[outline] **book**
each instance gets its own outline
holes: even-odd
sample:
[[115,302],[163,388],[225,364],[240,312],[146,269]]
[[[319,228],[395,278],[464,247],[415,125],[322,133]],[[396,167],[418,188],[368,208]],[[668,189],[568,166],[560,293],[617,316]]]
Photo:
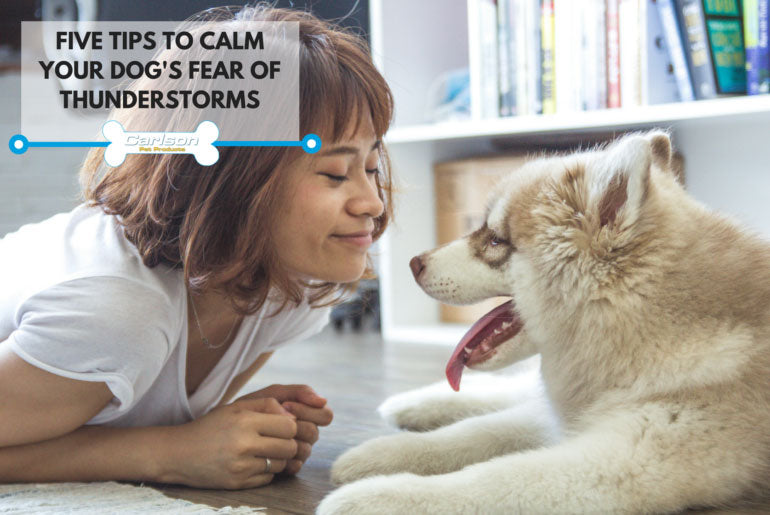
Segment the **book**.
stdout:
[[644,44],[641,48],[641,105],[647,105],[677,102],[681,100],[677,79],[658,9],[656,7],[656,0],[641,0],[640,7],[640,21],[642,25],[641,30],[644,34],[641,40]]
[[526,3],[525,16],[526,14],[525,28],[527,35],[527,59],[526,68],[527,88],[530,93],[528,98],[529,102],[527,113],[532,114],[542,114],[541,43],[541,0],[522,0]]
[[759,85],[759,94],[765,94],[770,93],[770,0],[759,0],[759,50],[760,56]]
[[669,57],[677,85],[680,101],[690,101],[695,100],[692,83],[683,46],[682,36],[680,31],[673,0],[653,0],[656,5]]
[[704,9],[706,28],[718,94],[746,94],[745,55],[741,7],[739,0],[703,0],[702,4]]
[[607,107],[606,90],[607,92],[606,53],[606,27],[605,0],[584,0],[581,16],[582,34],[582,62],[584,67],[582,109],[587,110],[603,109]]
[[625,108],[638,106],[642,105],[642,53],[640,49],[644,48],[646,33],[641,26],[645,18],[642,10],[646,0],[619,0],[618,21],[620,65],[620,88],[621,106]]
[[498,73],[500,104],[500,116],[504,117],[516,115],[516,94],[515,83],[517,72],[517,66],[515,48],[515,41],[513,35],[513,15],[512,0],[498,0],[497,8]]
[[607,0],[606,9],[606,13],[607,19],[606,23],[607,37],[606,41],[607,63],[607,108],[621,108],[620,46],[619,31],[619,0]]
[[477,119],[495,118],[499,116],[498,57],[497,26],[497,9],[495,0],[468,0],[468,9],[469,68],[470,76],[471,104],[472,118]]
[[744,40],[745,45],[747,93],[751,95],[770,93],[770,48],[768,44],[769,35],[768,31],[770,23],[769,14],[769,8],[770,0],[743,0]]
[[554,8],[554,0],[542,0],[541,5],[541,14],[540,18],[541,22],[541,46],[540,50],[541,62],[540,70],[541,76],[541,90],[542,114],[554,114],[556,109],[555,66],[555,60],[554,49],[555,45]]
[[582,85],[580,75],[580,48],[579,44],[580,26],[574,22],[579,6],[575,4],[574,0],[554,0],[554,51],[555,73],[556,111],[560,113],[576,111],[580,109],[579,101],[582,96]]
[[742,16],[738,0],[676,0],[677,12],[681,23],[680,27],[685,38],[685,49],[693,85],[694,93],[697,99],[712,98],[718,95],[746,93],[745,53],[743,43]]

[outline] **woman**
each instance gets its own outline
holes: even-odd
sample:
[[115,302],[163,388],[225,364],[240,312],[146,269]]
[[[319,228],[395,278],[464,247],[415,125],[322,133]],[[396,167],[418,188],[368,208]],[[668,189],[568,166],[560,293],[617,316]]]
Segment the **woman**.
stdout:
[[303,13],[260,6],[237,13],[240,19],[300,22],[300,132],[321,135],[322,151],[311,155],[292,147],[221,147],[218,163],[201,168],[190,155],[129,155],[121,166],[102,175],[103,150],[91,152],[81,173],[86,202],[72,211],[20,229],[0,241],[0,481],[148,480],[211,488],[251,488],[269,483],[276,473],[296,473],[310,454],[319,427],[329,423],[333,415],[325,400],[306,385],[274,385],[230,402],[234,395],[280,346],[315,334],[327,323],[329,304],[369,271],[367,249],[383,232],[391,214],[389,163],[380,141],[392,118],[392,96],[361,41]]

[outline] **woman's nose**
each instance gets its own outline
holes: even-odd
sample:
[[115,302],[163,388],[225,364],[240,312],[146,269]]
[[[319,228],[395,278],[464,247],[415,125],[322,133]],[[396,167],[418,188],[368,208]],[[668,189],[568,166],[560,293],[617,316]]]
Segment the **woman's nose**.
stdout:
[[384,211],[384,204],[378,194],[378,189],[377,185],[367,177],[364,183],[363,181],[357,190],[355,196],[350,199],[348,208],[352,214],[356,216],[367,215],[377,219]]

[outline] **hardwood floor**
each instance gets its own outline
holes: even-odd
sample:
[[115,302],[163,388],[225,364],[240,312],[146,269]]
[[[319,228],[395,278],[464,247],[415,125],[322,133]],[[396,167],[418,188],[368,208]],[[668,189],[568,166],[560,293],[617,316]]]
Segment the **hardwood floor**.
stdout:
[[[396,431],[381,420],[375,410],[382,401],[392,394],[444,380],[444,367],[453,349],[447,346],[416,344],[384,344],[378,334],[344,332],[339,334],[329,327],[315,339],[286,347],[278,351],[261,371],[246,385],[240,395],[277,383],[288,384],[308,384],[327,399],[336,416],[329,427],[321,428],[320,440],[314,445],[313,454],[296,477],[276,479],[271,485],[255,489],[237,491],[193,489],[175,485],[152,485],[170,496],[218,507],[243,505],[267,508],[266,513],[273,515],[313,513],[318,504],[333,488],[329,480],[329,471],[332,463],[344,451],[371,438]],[[729,514],[770,514],[770,503],[734,510],[689,511],[688,513]]]

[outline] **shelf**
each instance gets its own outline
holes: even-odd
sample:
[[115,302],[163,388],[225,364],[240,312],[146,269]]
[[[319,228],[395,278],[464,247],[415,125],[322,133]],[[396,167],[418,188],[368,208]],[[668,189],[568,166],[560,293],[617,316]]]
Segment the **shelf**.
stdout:
[[770,113],[770,95],[746,96],[689,102],[655,105],[632,108],[574,112],[561,114],[458,121],[398,127],[391,129],[386,137],[386,143],[391,144],[423,142],[441,140],[499,137],[550,133],[583,132],[619,129],[623,130],[646,127],[688,120],[702,120],[727,116],[731,117],[761,113]]

